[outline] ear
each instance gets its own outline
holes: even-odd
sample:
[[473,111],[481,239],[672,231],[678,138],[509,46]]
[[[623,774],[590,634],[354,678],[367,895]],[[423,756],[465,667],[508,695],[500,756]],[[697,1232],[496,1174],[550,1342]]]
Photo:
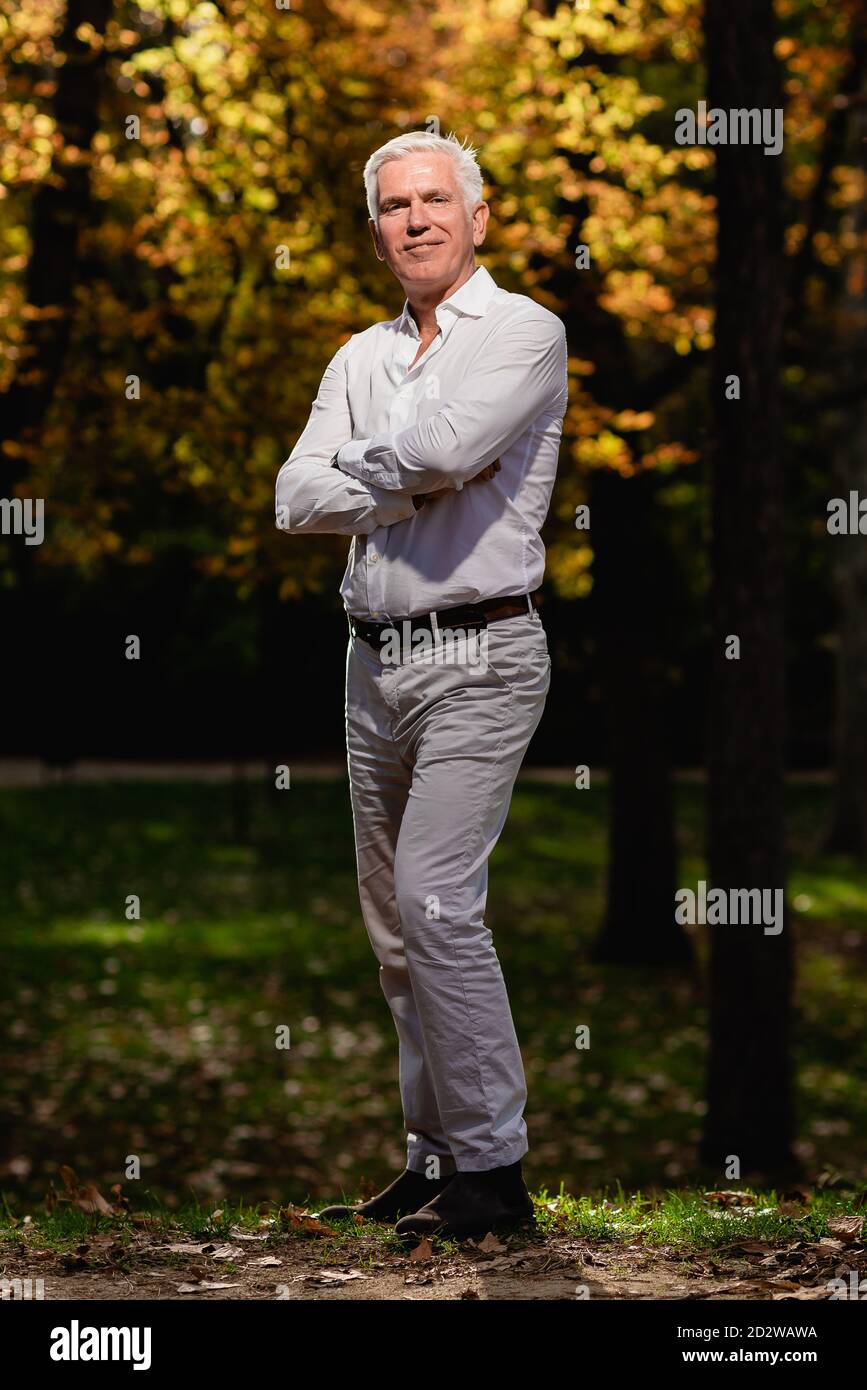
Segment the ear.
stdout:
[[368,224],[374,245],[377,258],[381,261],[385,261],[385,255],[377,224],[373,219],[368,219]]
[[490,211],[489,206],[486,202],[482,201],[474,208],[472,220],[473,222],[473,242],[474,246],[479,246],[484,242],[487,228]]

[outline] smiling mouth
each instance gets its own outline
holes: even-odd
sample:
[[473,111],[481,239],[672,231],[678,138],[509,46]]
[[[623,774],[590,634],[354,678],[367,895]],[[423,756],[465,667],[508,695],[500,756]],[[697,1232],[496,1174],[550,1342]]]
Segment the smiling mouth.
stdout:
[[412,244],[404,249],[408,251],[416,251],[430,249],[434,249],[444,243],[440,242],[434,243]]

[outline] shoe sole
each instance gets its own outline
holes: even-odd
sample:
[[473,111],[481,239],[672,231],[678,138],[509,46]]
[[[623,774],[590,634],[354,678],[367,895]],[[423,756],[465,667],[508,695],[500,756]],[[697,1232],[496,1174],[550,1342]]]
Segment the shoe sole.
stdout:
[[435,1236],[442,1238],[460,1241],[482,1237],[490,1232],[494,1234],[514,1232],[517,1228],[529,1224],[535,1225],[535,1213],[510,1218],[504,1217],[495,1222],[457,1233],[446,1224],[428,1231],[421,1232],[395,1231],[395,1235],[402,1240],[416,1242]]
[[403,1209],[398,1209],[395,1214],[383,1215],[377,1215],[365,1212],[357,1208],[343,1207],[324,1208],[322,1212],[312,1214],[315,1220],[332,1221],[346,1219],[357,1215],[368,1221],[376,1222],[380,1224],[392,1225],[405,1216],[412,1216],[420,1208],[414,1207]]
[[351,1217],[360,1216],[366,1221],[375,1222],[379,1224],[392,1225],[405,1216],[412,1216],[417,1208],[401,1209],[394,1215],[377,1215],[351,1208],[344,1208],[336,1212],[329,1213],[327,1208],[322,1212],[311,1214],[314,1219],[322,1221],[332,1221],[343,1220]]

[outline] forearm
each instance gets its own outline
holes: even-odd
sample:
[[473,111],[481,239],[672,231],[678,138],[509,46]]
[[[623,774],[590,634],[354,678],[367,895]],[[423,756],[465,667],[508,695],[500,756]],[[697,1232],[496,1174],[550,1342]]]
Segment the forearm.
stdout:
[[330,466],[337,445],[352,435],[352,418],[348,400],[345,367],[347,345],[343,345],[335,354],[325,371],[306,426],[290,455],[279,469],[275,485],[276,526],[290,533],[366,535],[381,527],[393,525],[414,515],[416,510],[410,496],[397,490],[388,491],[349,476]]
[[275,491],[276,521],[277,528],[290,533],[365,535],[383,526],[390,526],[415,515],[416,508],[411,496],[407,492],[388,491],[348,476],[337,469],[324,466],[321,462],[290,458],[282,466],[277,476]]
[[419,426],[393,434],[380,434],[367,439],[352,441],[341,448],[337,457],[340,469],[347,476],[383,490],[412,496],[447,488],[460,490],[464,483],[496,456],[499,450],[495,447],[479,459],[469,455],[439,422],[420,422],[433,427],[421,430]]

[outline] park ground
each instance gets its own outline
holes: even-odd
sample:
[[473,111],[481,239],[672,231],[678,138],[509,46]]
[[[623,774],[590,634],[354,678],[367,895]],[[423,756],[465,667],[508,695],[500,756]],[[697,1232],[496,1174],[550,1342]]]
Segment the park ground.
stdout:
[[[794,1061],[798,1086],[797,1180],[776,1189],[701,1168],[696,1157],[704,1104],[706,938],[693,928],[695,967],[684,972],[613,969],[589,958],[603,907],[606,792],[527,777],[519,781],[507,827],[492,860],[488,918],[508,984],[529,1085],[527,1180],[536,1200],[537,1228],[482,1242],[406,1252],[383,1227],[320,1229],[310,1215],[329,1201],[379,1190],[403,1165],[394,1033],[358,911],[345,780],[296,779],[284,794],[237,782],[124,781],[0,787],[0,916],[7,968],[0,1020],[13,1059],[0,1080],[0,1106],[10,1121],[0,1160],[2,1277],[42,1277],[47,1298],[576,1298],[824,1298],[830,1278],[867,1274],[861,1230],[867,1161],[867,870],[822,850],[830,788],[812,780],[793,781],[789,795],[790,896],[797,942]],[[678,786],[679,880],[688,886],[705,875],[702,787]],[[575,1050],[575,1028],[590,1023],[591,1050]],[[138,920],[124,915],[130,894],[142,904]],[[290,1029],[291,1047],[274,1047],[278,1028]],[[140,1160],[141,1178],[127,1178],[128,1157]]]
[[299,1208],[218,1209],[208,1214],[190,1205],[172,1216],[164,1211],[129,1211],[115,1194],[113,1203],[65,1169],[65,1196],[49,1215],[4,1224],[0,1246],[2,1278],[40,1279],[46,1300],[274,1299],[691,1300],[816,1300],[860,1296],[861,1280],[867,1292],[867,1247],[864,1239],[865,1211],[859,1199],[798,1189],[782,1195],[725,1189],[715,1193],[677,1192],[623,1196],[620,1202],[535,1194],[536,1221],[517,1230],[459,1242],[438,1239],[402,1244],[389,1227],[354,1218],[330,1225]]

